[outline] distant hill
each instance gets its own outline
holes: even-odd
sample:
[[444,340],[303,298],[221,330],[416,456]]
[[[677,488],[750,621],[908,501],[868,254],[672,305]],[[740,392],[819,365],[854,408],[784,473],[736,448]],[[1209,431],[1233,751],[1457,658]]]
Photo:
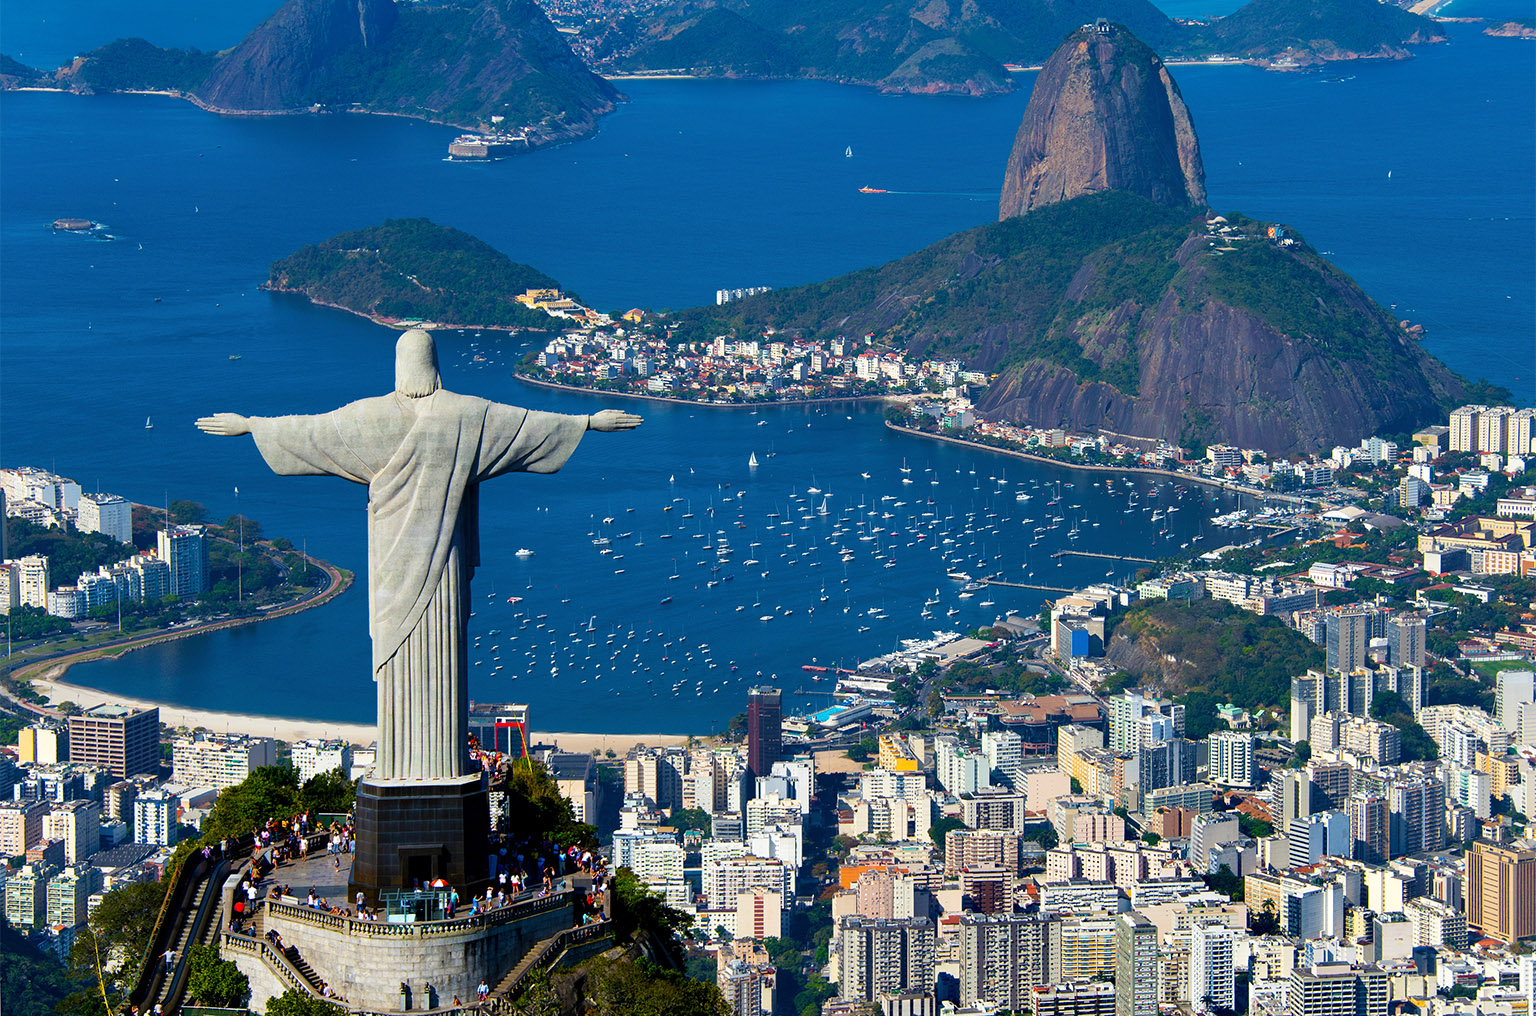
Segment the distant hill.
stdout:
[[[120,40],[87,53],[48,76],[59,85],[82,91],[171,90],[219,112],[300,112],[317,108],[393,113],[476,129],[490,128],[493,117],[504,118],[503,129],[526,131],[531,146],[583,136],[595,129],[597,117],[611,110],[620,96],[613,86],[587,69],[533,0],[447,0],[398,4],[391,0],[290,0],[228,52],[217,54],[158,48],[140,39]],[[10,65],[0,65],[1,84]]]
[[623,69],[690,69],[704,74],[779,77],[808,77],[871,85],[890,91],[986,94],[1011,90],[1013,86],[1003,63],[1039,63],[1087,16],[1104,15],[1125,24],[1154,45],[1172,41],[1179,27],[1147,0],[1098,0],[1091,10],[1075,0],[970,0],[952,4],[942,0],[837,0],[808,4],[795,0],[682,0],[646,20],[633,42],[634,52],[616,62]]
[[307,246],[271,265],[265,289],[303,294],[313,301],[383,321],[422,320],[464,327],[500,327],[549,328],[549,316],[516,303],[514,298],[530,288],[560,288],[555,280],[528,266],[511,261],[507,256],[467,233],[420,218],[392,219],[374,227],[343,233],[317,244]]
[[679,0],[631,22],[631,31],[613,33],[601,40],[600,65],[626,71],[685,70],[709,76],[802,77],[871,85],[887,91],[986,94],[1013,89],[1004,64],[1042,64],[1068,34],[1100,17],[1120,23],[1165,56],[1197,57],[1218,53],[1264,62],[1285,59],[1301,64],[1324,60],[1407,55],[1406,45],[1441,39],[1432,21],[1376,0],[1258,0],[1207,27],[1172,22],[1147,0],[877,0],[830,0],[807,5],[801,0]]
[[1409,55],[1407,45],[1443,41],[1445,37],[1433,21],[1379,0],[1253,0],[1232,14],[1196,30],[1190,47],[1241,57],[1267,59],[1286,57],[1303,64],[1367,57],[1403,58]]

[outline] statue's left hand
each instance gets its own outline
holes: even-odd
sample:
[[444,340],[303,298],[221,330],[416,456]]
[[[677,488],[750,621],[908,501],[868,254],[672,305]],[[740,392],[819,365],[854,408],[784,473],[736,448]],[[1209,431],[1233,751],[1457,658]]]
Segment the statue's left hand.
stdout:
[[202,431],[209,434],[219,436],[237,436],[250,433],[250,426],[247,418],[238,414],[230,413],[218,413],[211,416],[200,418],[196,421],[196,426]]
[[642,417],[622,411],[609,409],[590,415],[588,426],[591,431],[612,432],[633,429],[639,426],[643,421]]

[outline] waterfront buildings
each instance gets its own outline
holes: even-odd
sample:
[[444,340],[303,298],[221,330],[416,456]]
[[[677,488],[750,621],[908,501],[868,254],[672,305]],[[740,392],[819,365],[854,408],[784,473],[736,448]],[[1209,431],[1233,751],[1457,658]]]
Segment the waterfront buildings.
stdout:
[[209,589],[208,537],[203,526],[169,525],[157,533],[158,558],[169,566],[169,593],[180,598],[196,597]]

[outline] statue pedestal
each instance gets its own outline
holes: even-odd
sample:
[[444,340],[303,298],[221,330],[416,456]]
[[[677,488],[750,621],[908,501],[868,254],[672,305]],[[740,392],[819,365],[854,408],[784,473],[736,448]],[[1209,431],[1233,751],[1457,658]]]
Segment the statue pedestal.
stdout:
[[356,831],[349,894],[363,893],[370,903],[377,903],[381,891],[409,889],[417,879],[423,885],[441,877],[467,898],[488,880],[489,796],[483,775],[478,773],[455,780],[379,782],[364,778],[358,786],[354,811]]

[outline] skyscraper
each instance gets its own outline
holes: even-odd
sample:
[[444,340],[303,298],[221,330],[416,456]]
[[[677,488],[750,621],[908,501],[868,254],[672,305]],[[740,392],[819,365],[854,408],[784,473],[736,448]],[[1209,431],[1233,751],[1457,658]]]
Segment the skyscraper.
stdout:
[[1235,1009],[1234,935],[1231,928],[1219,923],[1197,923],[1190,933],[1191,952],[1189,971],[1190,1002],[1196,1012],[1206,1012],[1212,1009]]
[[170,568],[170,594],[184,599],[198,595],[208,590],[208,554],[206,534],[202,526],[171,525],[157,534],[157,554]]
[[1528,707],[1536,698],[1536,672],[1528,670],[1505,670],[1498,674],[1496,680],[1496,718],[1500,727],[1512,732],[1520,729],[1522,707]]
[[936,927],[925,918],[891,919],[871,919],[858,916],[842,917],[839,928],[841,997],[873,1001],[883,994],[895,994],[911,991],[933,992],[935,985]]
[[1311,813],[1311,782],[1306,771],[1288,770],[1279,774],[1280,807],[1282,828],[1288,829],[1293,820],[1307,818]]
[[1326,631],[1325,640],[1327,669],[1347,674],[1366,664],[1370,625],[1370,615],[1362,608],[1343,608],[1327,613],[1325,620]]
[[1120,914],[1117,920],[1115,947],[1116,1016],[1157,1016],[1159,1009],[1158,984],[1158,928],[1139,912],[1133,910]]
[[1536,935],[1536,853],[1530,841],[1520,841],[1506,847],[1480,840],[1472,845],[1467,857],[1467,921],[1487,934],[1509,941]]
[[1387,860],[1390,848],[1388,809],[1386,798],[1379,794],[1367,793],[1356,793],[1349,798],[1349,810],[1352,843],[1354,847],[1354,859],[1368,863],[1380,864]]
[[1047,968],[1048,932],[1050,921],[1037,914],[966,914],[959,918],[960,1000],[964,1006],[982,999],[1018,1013],[1029,1009],[1031,989],[1050,980]]
[[749,689],[747,717],[748,766],[752,778],[768,775],[774,763],[783,758],[782,733],[781,692],[777,689],[766,685]]
[[1388,662],[1395,666],[1410,666],[1422,668],[1425,664],[1426,619],[1422,615],[1410,613],[1393,616],[1388,622],[1387,628],[1388,650]]
[[1387,789],[1390,817],[1390,843],[1392,856],[1442,850],[1445,845],[1444,819],[1446,795],[1445,784],[1438,779],[1427,779],[1394,781]]
[[1306,740],[1310,737],[1310,726],[1313,719],[1324,711],[1324,676],[1315,671],[1309,671],[1303,675],[1293,677],[1291,688],[1290,739],[1294,742]]
[[1251,734],[1229,731],[1217,731],[1209,735],[1209,774],[1212,782],[1228,786],[1249,787],[1253,786],[1254,768],[1254,748]]

